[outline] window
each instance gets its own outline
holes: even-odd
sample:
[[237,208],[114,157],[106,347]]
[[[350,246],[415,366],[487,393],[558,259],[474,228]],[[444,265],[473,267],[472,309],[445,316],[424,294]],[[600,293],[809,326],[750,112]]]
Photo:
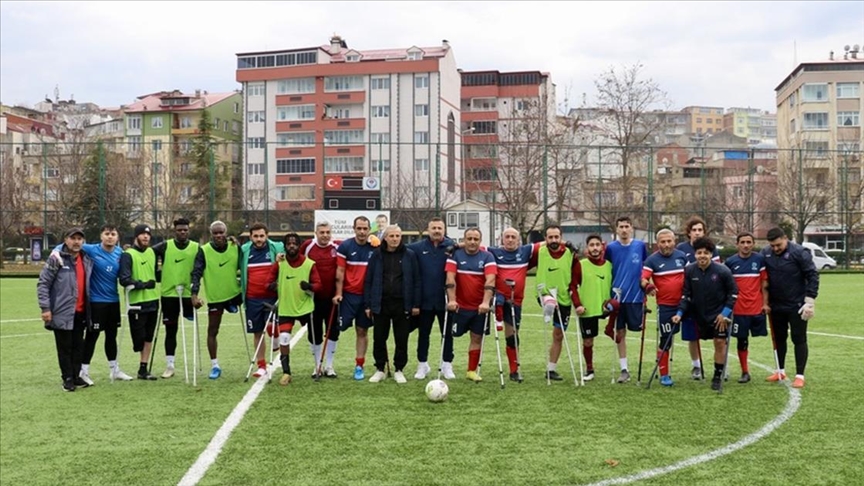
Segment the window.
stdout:
[[378,106],[372,106],[371,109],[373,118],[385,118],[390,116],[390,105],[380,105]]
[[497,145],[475,145],[471,144],[467,146],[469,157],[474,158],[496,158],[498,155]]
[[391,163],[389,159],[377,159],[371,161],[372,169],[373,171],[378,173],[387,172],[391,171]]
[[295,79],[277,80],[277,94],[300,94],[315,93],[315,78],[299,78]]
[[264,137],[248,137],[247,140],[247,149],[260,149],[265,148],[265,141]]
[[497,133],[497,122],[493,121],[476,121],[472,123],[472,125],[474,134],[493,134]]
[[192,126],[192,121],[190,117],[186,116],[180,118],[180,128],[191,128]]
[[417,171],[428,171],[430,167],[429,160],[430,159],[415,159],[414,162],[414,170]]
[[389,76],[384,78],[371,78],[371,90],[390,90],[390,80]]
[[265,122],[265,111],[249,111],[247,114],[247,121],[250,123],[261,123]]
[[407,60],[421,60],[422,58],[422,52],[418,51],[407,52]]
[[180,197],[181,201],[185,202],[189,200],[192,196],[193,195],[193,191],[191,186],[182,186],[180,192]]
[[239,113],[239,103],[235,102],[234,104],[233,102],[233,111],[235,114]]
[[429,113],[429,105],[427,104],[415,104],[415,116],[420,117],[428,117]]
[[837,149],[843,153],[851,153],[855,154],[860,152],[860,142],[838,142]]
[[247,175],[261,175],[265,174],[265,163],[248,163],[247,166]]
[[315,119],[315,107],[314,103],[309,105],[301,105],[281,106],[277,107],[277,121],[311,120]]
[[[457,228],[462,230],[466,229],[470,227],[478,227],[480,219],[479,216],[479,212],[462,212],[458,213],[448,213],[448,222],[455,220]],[[451,219],[451,216],[455,216],[456,217]]]
[[423,144],[429,143],[429,133],[425,131],[415,131],[414,134],[414,143],[418,143]]
[[239,122],[235,120],[231,122],[231,132],[234,134],[238,134],[239,132]]
[[276,174],[302,174],[315,173],[315,158],[302,158],[300,159],[277,159],[276,170]]
[[140,152],[142,144],[142,136],[129,136],[128,139],[128,151],[131,153],[136,153]]
[[363,130],[332,130],[324,132],[325,145],[363,144],[364,133]]
[[163,118],[164,117],[159,116],[151,118],[151,128],[157,129],[162,128],[163,128]]
[[828,84],[805,84],[802,88],[802,101],[807,102],[818,102],[827,101],[828,97]]
[[220,119],[218,118],[214,118],[213,125],[213,131],[215,131],[219,130],[220,126]]
[[364,172],[364,161],[363,157],[325,157],[324,166],[324,172],[328,173]]
[[698,123],[702,123],[703,120],[701,119],[703,118],[697,117],[696,122]]
[[289,133],[277,133],[277,145],[282,146],[315,146],[315,132],[291,132]]
[[838,127],[856,127],[860,125],[860,112],[854,111],[856,112],[837,112],[837,123]]
[[153,152],[154,151],[161,151],[162,147],[162,140],[156,139],[158,140],[153,140],[151,143]]
[[736,185],[732,187],[733,198],[737,199],[741,199],[743,196],[744,191],[743,190],[743,186],[737,185]]
[[135,115],[133,116],[129,116],[127,120],[127,129],[132,130],[140,130],[142,125],[142,117],[139,115]]
[[796,102],[796,94],[794,91],[788,98],[789,102],[789,106],[790,108],[795,106]]
[[859,83],[837,83],[836,87],[837,91],[837,98],[859,98]]
[[801,127],[805,130],[819,130],[828,128],[828,113],[804,113],[803,126]]
[[379,144],[377,143],[385,144],[389,144],[390,140],[390,132],[381,132],[379,133],[372,133],[371,135],[372,139],[372,143]]
[[192,141],[189,139],[184,139],[182,140],[181,140],[179,145],[181,154],[186,154],[190,152],[192,148]]
[[419,75],[415,76],[415,88],[421,89],[422,88],[429,88],[429,76],[427,75]]
[[709,118],[707,118],[706,121],[707,124],[713,124],[713,119]]
[[253,84],[249,84],[247,87],[248,96],[252,97],[253,96],[264,96],[265,92],[265,85],[262,83],[257,83]]
[[526,100],[523,100],[519,99],[521,100],[516,100],[516,110],[518,111],[522,111],[526,110],[531,107],[530,101]]
[[471,181],[490,181],[494,180],[494,176],[492,168],[472,168],[470,169],[466,169],[466,180]]
[[607,207],[615,205],[617,200],[616,192],[601,192],[599,193],[594,193],[593,198],[595,206]]
[[790,122],[790,133],[796,133],[796,121],[795,119],[791,119]]
[[324,82],[324,91],[359,91],[364,89],[363,77],[359,76],[335,76],[333,77],[325,77]]
[[826,156],[829,149],[829,143],[826,141],[807,141],[805,144],[805,148],[807,152],[809,157],[823,158]]
[[55,178],[59,177],[59,169],[55,167],[47,167],[45,170],[45,177],[48,178]]
[[277,187],[277,193],[278,199],[283,201],[300,200],[314,200],[315,196],[314,185],[293,185],[289,186],[281,186]]
[[229,126],[229,124],[227,120],[226,120],[224,121],[223,122],[223,131],[228,132]]

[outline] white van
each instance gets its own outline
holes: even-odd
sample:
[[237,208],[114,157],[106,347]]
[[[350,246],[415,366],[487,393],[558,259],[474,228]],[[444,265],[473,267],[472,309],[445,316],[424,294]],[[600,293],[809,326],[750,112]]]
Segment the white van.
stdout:
[[833,269],[837,267],[837,262],[832,257],[828,256],[820,246],[810,242],[805,242],[801,245],[806,249],[810,251],[814,264],[818,270],[829,269]]

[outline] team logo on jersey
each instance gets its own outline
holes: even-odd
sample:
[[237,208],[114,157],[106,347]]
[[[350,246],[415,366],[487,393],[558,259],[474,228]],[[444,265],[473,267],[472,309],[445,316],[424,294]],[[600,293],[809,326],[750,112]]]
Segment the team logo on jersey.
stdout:
[[718,278],[717,274],[712,274],[711,276],[711,280],[713,281],[717,281],[718,279]]
[[484,268],[485,262],[484,262],[481,260],[480,262],[479,260],[477,264],[480,269]]
[[108,265],[107,267],[106,265],[106,269],[105,267],[106,272],[112,272],[113,268],[113,266],[112,265]]
[[757,271],[758,269],[758,263],[756,262],[752,262],[751,265],[751,270],[753,271]]
[[677,268],[681,268],[684,264],[684,262],[680,259],[676,259],[675,262],[676,262],[676,266]]
[[740,265],[737,265],[734,267],[735,268],[733,269],[737,271],[740,267]]
[[637,254],[633,254],[631,257],[631,263],[636,264],[641,264],[641,259],[639,255]]
[[661,269],[665,267],[665,263],[662,263],[660,264],[658,269]]

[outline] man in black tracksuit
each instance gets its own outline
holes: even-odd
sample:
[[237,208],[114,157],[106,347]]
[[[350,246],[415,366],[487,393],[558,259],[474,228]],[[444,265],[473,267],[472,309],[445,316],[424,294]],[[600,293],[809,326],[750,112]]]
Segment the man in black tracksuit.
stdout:
[[715,245],[709,238],[699,238],[692,244],[695,251],[696,262],[685,267],[685,273],[683,293],[677,313],[671,320],[677,325],[688,311],[695,321],[700,339],[713,339],[715,351],[715,369],[711,387],[714,391],[720,389],[723,371],[727,358],[726,339],[733,308],[737,299],[738,289],[731,272],[727,266],[712,261]]
[[789,242],[784,232],[779,228],[771,228],[766,236],[770,245],[762,250],[768,277],[768,301],[770,320],[777,350],[779,370],[768,377],[767,381],[776,381],[785,380],[785,360],[787,349],[787,337],[791,328],[791,339],[793,343],[796,363],[796,375],[792,386],[801,389],[804,385],[804,373],[808,357],[808,348],[806,336],[807,322],[815,313],[815,302],[819,288],[819,275],[808,250],[793,242]]

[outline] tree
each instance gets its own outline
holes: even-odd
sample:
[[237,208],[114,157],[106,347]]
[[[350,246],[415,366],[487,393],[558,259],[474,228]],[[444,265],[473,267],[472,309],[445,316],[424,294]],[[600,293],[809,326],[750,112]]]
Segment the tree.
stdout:
[[0,209],[0,246],[0,250],[5,249],[11,242],[15,247],[22,243],[23,228],[27,217],[27,188],[26,175],[23,167],[16,167],[10,153],[3,153],[0,162]]
[[[201,114],[196,135],[192,138],[192,147],[188,158],[192,165],[187,177],[192,189],[185,203],[191,208],[208,208],[206,219],[211,221],[216,219],[216,206],[219,201],[224,201],[227,194],[227,185],[230,181],[229,169],[224,162],[220,162],[216,156],[216,145],[212,134],[213,126],[209,111],[204,109]],[[205,224],[204,214],[196,213],[194,218],[199,225]]]
[[831,184],[829,169],[830,165],[821,151],[796,149],[781,151],[778,155],[778,189],[776,195],[779,213],[790,221],[794,230],[795,241],[804,242],[804,232],[809,225],[816,222],[829,222],[828,218],[835,207],[834,189]]

